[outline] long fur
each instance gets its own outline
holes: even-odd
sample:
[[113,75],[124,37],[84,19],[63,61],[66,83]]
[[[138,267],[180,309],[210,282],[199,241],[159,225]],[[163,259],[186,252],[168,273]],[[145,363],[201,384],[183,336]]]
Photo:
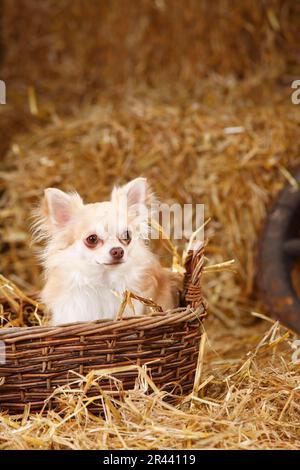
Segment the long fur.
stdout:
[[[119,307],[123,292],[129,290],[136,294],[153,300],[165,309],[174,308],[178,302],[176,295],[178,280],[174,274],[162,267],[156,257],[149,249],[145,242],[149,234],[149,213],[143,209],[149,209],[149,203],[153,198],[144,179],[138,178],[120,188],[114,188],[110,202],[84,205],[78,193],[67,193],[51,188],[45,191],[45,196],[38,210],[35,210],[35,221],[32,228],[35,240],[44,241],[45,247],[40,254],[40,259],[44,269],[45,284],[41,294],[41,300],[50,310],[53,325],[107,318],[113,320]],[[124,214],[118,214],[117,199],[125,195],[128,201],[128,225],[123,229],[128,229],[135,235],[127,246],[123,244],[124,254],[124,263],[117,265],[105,265],[110,261],[110,247],[121,246],[117,232],[110,238],[105,239],[101,246],[91,249],[86,246],[84,241],[88,235],[96,233],[101,239],[104,226],[119,217],[121,221]],[[144,313],[145,308],[139,301],[133,301],[136,315]],[[124,314],[133,314],[128,307]]]

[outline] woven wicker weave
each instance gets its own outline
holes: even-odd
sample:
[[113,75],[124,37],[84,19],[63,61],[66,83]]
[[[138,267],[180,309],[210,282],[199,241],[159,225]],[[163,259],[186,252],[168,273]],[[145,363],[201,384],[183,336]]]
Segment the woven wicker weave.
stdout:
[[[131,367],[126,372],[126,366],[147,364],[153,380],[158,388],[176,383],[184,393],[192,391],[201,334],[201,320],[206,314],[206,304],[202,297],[200,287],[203,251],[194,254],[190,253],[187,259],[184,292],[185,306],[169,312],[157,312],[139,317],[129,317],[113,321],[103,320],[90,323],[79,323],[57,327],[12,328],[0,330],[0,339],[5,345],[6,359],[5,364],[0,364],[0,408],[16,412],[22,411],[26,403],[30,403],[31,410],[40,410],[55,388],[68,383],[70,379],[70,370],[85,375],[92,370],[103,369],[114,369],[121,366],[122,371],[112,374],[121,380],[123,389],[133,388],[138,372]],[[101,389],[113,393],[111,380],[109,378],[101,380]],[[47,407],[56,406],[55,400],[51,399],[47,401]]]

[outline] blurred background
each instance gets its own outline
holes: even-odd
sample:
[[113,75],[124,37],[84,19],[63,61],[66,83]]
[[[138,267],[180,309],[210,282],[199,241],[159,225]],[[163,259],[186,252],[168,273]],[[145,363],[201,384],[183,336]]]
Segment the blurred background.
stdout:
[[[299,107],[291,102],[291,81],[300,78],[299,53],[300,3],[293,0],[236,1],[232,0],[49,0],[0,0],[0,78],[7,83],[7,105],[0,105],[0,272],[29,292],[41,286],[40,271],[30,239],[29,226],[31,210],[41,196],[45,187],[56,186],[64,190],[77,189],[89,203],[106,198],[114,183],[121,183],[140,175],[148,177],[159,197],[166,202],[205,203],[206,217],[211,219],[206,231],[208,265],[232,259],[236,260],[236,274],[229,272],[206,274],[204,286],[213,313],[227,325],[232,326],[236,320],[249,321],[251,310],[261,308],[255,288],[255,276],[257,239],[268,207],[282,186],[290,177],[290,171],[299,161]],[[170,256],[161,249],[164,264],[170,263]]]

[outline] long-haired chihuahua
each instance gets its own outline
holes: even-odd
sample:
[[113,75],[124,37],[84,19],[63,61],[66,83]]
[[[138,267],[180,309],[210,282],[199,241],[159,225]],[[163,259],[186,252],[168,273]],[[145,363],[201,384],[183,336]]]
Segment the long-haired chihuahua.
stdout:
[[[149,202],[153,198],[145,178],[138,178],[121,187],[114,187],[109,201],[85,205],[78,193],[67,193],[55,188],[46,188],[44,198],[39,208],[34,226],[34,232],[37,239],[46,241],[46,245],[41,254],[45,277],[45,284],[41,294],[41,300],[51,312],[51,323],[55,325],[108,318],[113,319],[118,309],[122,295],[125,290],[152,300],[166,310],[177,306],[178,298],[176,291],[182,281],[178,275],[161,266],[156,256],[150,251],[147,241],[149,234]],[[134,301],[135,314],[144,314],[145,308],[139,301]],[[124,314],[130,313],[128,307]]]

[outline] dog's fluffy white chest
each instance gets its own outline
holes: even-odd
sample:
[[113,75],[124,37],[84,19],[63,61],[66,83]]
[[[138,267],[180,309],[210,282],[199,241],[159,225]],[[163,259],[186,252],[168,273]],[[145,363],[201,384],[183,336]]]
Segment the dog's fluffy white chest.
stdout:
[[[132,290],[127,286],[123,285],[108,287],[104,285],[93,285],[80,282],[72,286],[53,300],[51,307],[53,324],[63,324],[77,322],[92,321],[100,319],[115,319],[123,298],[123,292],[127,289]],[[134,302],[134,311],[127,306],[124,313],[126,315],[142,314],[143,306],[138,302]]]

